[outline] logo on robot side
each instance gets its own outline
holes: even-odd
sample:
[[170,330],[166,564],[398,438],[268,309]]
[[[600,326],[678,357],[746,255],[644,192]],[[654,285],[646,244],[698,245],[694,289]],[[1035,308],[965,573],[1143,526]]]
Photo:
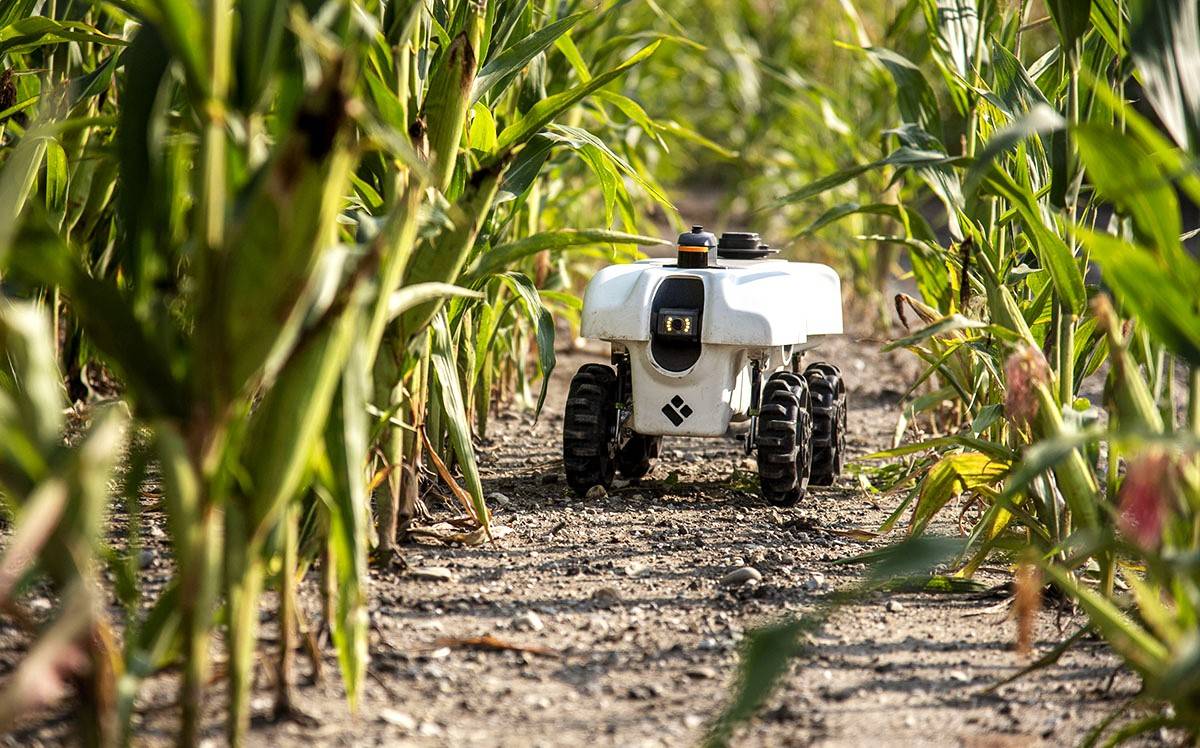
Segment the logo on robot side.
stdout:
[[672,423],[677,427],[681,425],[686,419],[692,415],[693,411],[681,397],[676,395],[669,403],[663,406],[661,410]]

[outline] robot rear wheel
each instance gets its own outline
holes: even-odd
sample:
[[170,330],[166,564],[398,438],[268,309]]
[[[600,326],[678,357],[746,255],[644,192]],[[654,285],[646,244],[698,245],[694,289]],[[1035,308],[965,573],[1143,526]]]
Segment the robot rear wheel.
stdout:
[[[648,436],[632,432],[617,453],[617,472],[625,479],[634,480],[642,478],[650,471],[653,460],[659,456],[662,436]],[[632,384],[632,372],[628,356],[622,356],[617,358],[617,367],[619,384],[618,401],[631,406],[633,397]]]
[[845,383],[839,367],[826,362],[816,362],[805,368],[804,377],[808,384],[812,401],[813,433],[812,485],[831,486],[841,474],[844,466],[847,411],[847,399]]
[[611,367],[600,364],[586,364],[577,372],[570,385],[564,417],[563,446],[563,463],[568,485],[581,497],[593,486],[611,487],[616,472],[631,480],[641,478],[649,472],[653,458],[658,457],[661,438],[631,433],[622,445],[617,441],[617,403],[629,397],[628,373],[623,369],[619,376]]
[[810,395],[807,380],[792,372],[777,372],[771,376],[763,390],[756,426],[755,439],[761,494],[769,503],[779,506],[792,506],[805,496],[810,479],[812,464],[812,419],[810,411]]

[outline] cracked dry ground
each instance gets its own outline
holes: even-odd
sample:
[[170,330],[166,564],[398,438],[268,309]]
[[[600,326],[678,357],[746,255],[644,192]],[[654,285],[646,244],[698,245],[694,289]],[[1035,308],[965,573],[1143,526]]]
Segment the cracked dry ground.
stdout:
[[[494,420],[480,457],[486,492],[495,494],[495,522],[512,530],[493,545],[463,549],[426,540],[403,547],[410,571],[372,571],[371,663],[356,715],[348,715],[330,652],[321,683],[299,687],[296,699],[316,724],[257,724],[251,736],[255,745],[693,745],[732,692],[740,641],[754,627],[813,610],[832,590],[854,583],[862,568],[833,563],[871,548],[841,534],[855,528],[874,530],[895,507],[896,497],[870,497],[845,477],[837,487],[814,490],[798,508],[782,510],[766,506],[754,493],[752,466],[736,441],[666,439],[663,456],[647,479],[594,500],[573,498],[562,481],[559,442],[566,383],[580,364],[603,356],[561,355],[542,419],[512,412]],[[737,745],[1022,745],[1076,743],[1139,687],[1097,641],[1084,640],[1054,666],[986,695],[983,690],[1029,662],[1011,649],[1016,634],[1003,593],[958,595],[880,594],[841,608],[813,634],[765,708],[733,737]],[[877,344],[846,338],[817,353],[843,366],[850,386],[850,450],[855,458],[890,444],[902,392],[913,375],[902,356],[880,355]],[[169,743],[172,729],[171,689],[151,687],[139,707],[139,742]],[[1042,654],[1075,629],[1078,619],[1045,611],[1037,624],[1037,650]],[[440,644],[440,639],[488,636],[545,652],[486,651]],[[763,574],[758,587],[731,589],[719,584],[724,574],[747,564]],[[220,687],[211,699],[211,741],[220,743]],[[269,711],[269,685],[261,681],[255,711]],[[984,570],[980,579],[992,586],[1006,581],[1000,570]],[[434,514],[447,517],[453,508],[432,499]],[[313,573],[305,597],[315,612]],[[270,639],[270,615],[264,615],[264,639]],[[956,532],[949,519],[937,531]]]

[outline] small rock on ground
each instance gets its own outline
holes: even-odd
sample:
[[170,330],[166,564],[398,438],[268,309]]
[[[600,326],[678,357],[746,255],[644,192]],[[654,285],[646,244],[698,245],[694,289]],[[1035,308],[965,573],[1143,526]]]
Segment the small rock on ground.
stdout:
[[725,586],[738,587],[746,584],[750,582],[760,582],[762,579],[762,575],[757,569],[748,566],[744,566],[728,573],[721,580],[721,584]]

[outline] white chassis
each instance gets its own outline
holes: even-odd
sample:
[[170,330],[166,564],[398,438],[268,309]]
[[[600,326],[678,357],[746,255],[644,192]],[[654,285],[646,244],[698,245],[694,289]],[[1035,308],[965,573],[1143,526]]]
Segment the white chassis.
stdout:
[[[840,279],[834,270],[826,265],[769,259],[741,260],[720,259],[720,267],[681,270],[672,259],[654,259],[604,268],[589,282],[584,299],[581,329],[583,337],[611,342],[614,356],[628,354],[633,392],[622,426],[645,436],[723,436],[733,423],[747,421],[752,415],[752,384],[756,367],[764,380],[772,373],[789,367],[798,353],[816,347],[824,337],[843,333]],[[687,368],[678,372],[662,365],[652,353],[653,301],[663,282],[672,278],[695,278],[704,284],[699,357]]]

